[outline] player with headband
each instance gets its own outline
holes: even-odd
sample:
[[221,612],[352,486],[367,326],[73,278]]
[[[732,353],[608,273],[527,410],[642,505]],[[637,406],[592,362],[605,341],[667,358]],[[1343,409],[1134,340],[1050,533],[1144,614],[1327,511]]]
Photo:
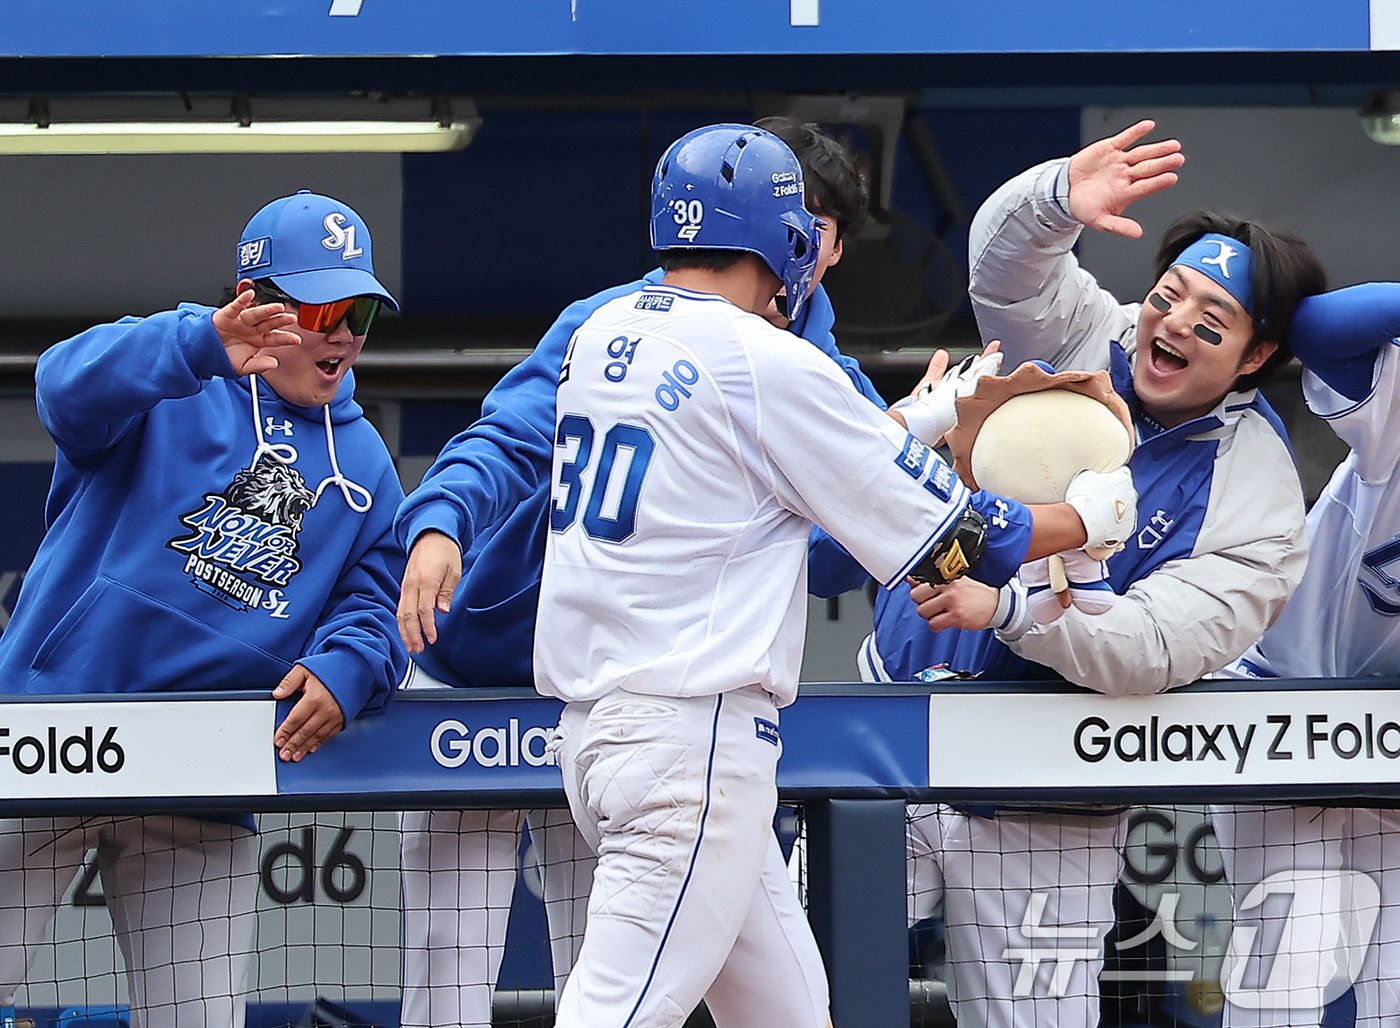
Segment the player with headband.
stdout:
[[[1183,160],[1177,140],[1137,144],[1155,127],[1144,121],[1079,153],[1026,170],[996,191],[980,208],[970,230],[970,294],[983,338],[1002,338],[1008,366],[1036,357],[1063,369],[1107,370],[1132,414],[1138,442],[1129,462],[1139,493],[1139,528],[1121,551],[1102,562],[1081,552],[1065,556],[1072,591],[1093,601],[1065,609],[1050,591],[1046,562],[1028,564],[1018,581],[998,591],[968,581],[878,598],[874,633],[861,650],[863,678],[903,681],[969,673],[996,680],[1063,679],[1109,695],[1150,694],[1197,680],[1232,660],[1280,614],[1306,564],[1302,496],[1280,421],[1255,387],[1289,356],[1290,320],[1303,297],[1326,288],[1322,264],[1300,239],[1249,221],[1202,212],[1181,217],[1166,231],[1155,260],[1156,281],[1141,303],[1119,304],[1078,262],[1072,250],[1085,226],[1138,238],[1142,229],[1122,213],[1131,203],[1173,185]],[[939,805],[910,812],[911,919],[944,907],[955,1012],[975,1023],[1082,1026],[1098,1024],[1101,956],[1077,964],[1059,996],[1039,980],[1028,993],[1016,993],[1018,931],[1034,894],[1049,897],[1040,925],[1097,951],[1110,927],[1126,822],[1123,808],[973,809]]]
[[[378,306],[396,302],[374,274],[370,233],[361,217],[342,201],[304,191],[272,201],[251,218],[237,247],[235,294],[220,308],[194,305],[92,328],[42,353],[35,376],[38,414],[57,445],[48,527],[0,644],[0,691],[29,696],[265,689],[278,699],[299,697],[270,739],[282,760],[299,760],[326,744],[351,718],[383,708],[408,665],[395,628],[392,596],[404,562],[391,523],[403,493],[388,449],[355,400],[352,370]],[[146,1028],[242,1027],[258,890],[257,841],[251,815],[9,818],[0,827],[0,1008],[10,1006],[62,897],[93,848],[122,952],[135,1022]]]
[[803,208],[802,167],[780,139],[751,126],[717,124],[683,136],[661,157],[653,183],[652,240],[666,274],[662,282],[605,303],[575,332],[559,377],[553,498],[535,647],[537,689],[567,701],[559,728],[565,789],[577,825],[599,855],[582,950],[559,1003],[559,1028],[620,1024],[680,1026],[703,997],[719,1024],[825,1028],[830,1017],[820,960],[772,831],[780,708],[794,699],[805,625],[804,572],[809,526],[817,520],[882,582],[899,585],[911,574],[942,582],[967,572],[998,583],[1025,554],[1046,555],[1068,536],[1095,544],[1126,537],[1133,499],[1125,474],[1081,474],[1070,503],[1031,508],[968,492],[942,460],[857,392],[829,359],[760,317],[781,285],[797,318],[816,262],[817,220]]

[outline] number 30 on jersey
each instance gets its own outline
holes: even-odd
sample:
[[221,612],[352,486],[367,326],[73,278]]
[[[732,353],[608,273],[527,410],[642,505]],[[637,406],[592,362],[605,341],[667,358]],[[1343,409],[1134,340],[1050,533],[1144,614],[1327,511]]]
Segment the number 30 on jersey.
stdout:
[[570,412],[560,419],[556,435],[556,449],[563,452],[551,508],[550,524],[552,532],[561,533],[569,529],[578,518],[580,505],[584,507],[582,529],[592,540],[615,543],[624,542],[634,534],[641,491],[655,448],[655,439],[645,427],[624,422],[615,423],[603,436],[595,472],[589,483],[583,479],[592,461],[596,432],[591,418]]

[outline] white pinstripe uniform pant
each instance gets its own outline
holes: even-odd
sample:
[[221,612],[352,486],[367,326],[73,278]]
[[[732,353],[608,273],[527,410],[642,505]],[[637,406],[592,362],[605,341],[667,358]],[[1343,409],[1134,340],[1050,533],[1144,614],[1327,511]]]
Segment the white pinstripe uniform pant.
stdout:
[[0,820],[0,1008],[11,1005],[62,899],[90,849],[96,849],[103,890],[125,962],[134,1024],[142,1028],[240,1028],[244,1024],[245,990],[253,947],[258,882],[256,834],[242,827],[181,817],[150,816],[142,817],[44,817]]
[[718,1028],[827,1028],[830,996],[820,955],[787,873],[773,829],[779,740],[763,726],[778,721],[772,697],[756,686],[713,696],[678,699],[615,692],[593,703],[568,703],[560,722],[565,791],[580,829],[599,854],[582,952],[560,1000],[557,1028],[676,1028],[704,998]]

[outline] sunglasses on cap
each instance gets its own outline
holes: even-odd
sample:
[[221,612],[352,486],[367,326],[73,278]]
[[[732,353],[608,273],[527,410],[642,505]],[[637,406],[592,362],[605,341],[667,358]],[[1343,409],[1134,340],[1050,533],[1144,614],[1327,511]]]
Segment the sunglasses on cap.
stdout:
[[382,302],[378,297],[356,297],[325,303],[315,304],[298,301],[269,283],[259,283],[254,287],[258,299],[264,302],[281,302],[296,313],[298,325],[306,330],[319,333],[331,332],[343,319],[353,336],[366,336],[380,310]]

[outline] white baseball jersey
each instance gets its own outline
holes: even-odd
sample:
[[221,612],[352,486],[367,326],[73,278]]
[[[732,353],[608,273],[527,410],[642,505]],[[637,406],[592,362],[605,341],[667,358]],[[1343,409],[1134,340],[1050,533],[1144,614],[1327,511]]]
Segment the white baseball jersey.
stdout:
[[1335,392],[1309,371],[1304,374],[1304,392],[1309,408],[1326,420],[1351,451],[1335,472],[1306,519],[1310,558],[1305,576],[1279,620],[1243,658],[1264,673],[1285,677],[1354,677],[1395,674],[1400,667],[1400,492],[1395,471],[1400,459],[1400,353],[1392,343],[1382,348],[1370,393],[1359,403]]
[[612,301],[595,312],[574,335],[560,375],[550,534],[545,557],[534,659],[538,691],[570,701],[593,701],[617,689],[674,697],[712,695],[757,683],[784,705],[795,696],[805,629],[807,543],[811,522],[819,522],[886,586],[900,582],[967,507],[968,492],[946,464],[859,393],[831,359],[808,343],[713,295],[661,285]]

